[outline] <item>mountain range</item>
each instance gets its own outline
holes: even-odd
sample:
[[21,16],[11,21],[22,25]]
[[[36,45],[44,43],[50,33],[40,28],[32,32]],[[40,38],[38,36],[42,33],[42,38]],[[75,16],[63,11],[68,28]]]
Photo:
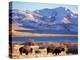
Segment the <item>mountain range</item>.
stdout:
[[74,13],[69,9],[62,7],[58,7],[53,9],[46,8],[38,10],[33,11],[25,10],[25,11],[18,9],[10,9],[9,12],[9,17],[11,22],[12,20],[12,24],[15,23],[19,24],[18,25],[18,26],[22,26],[22,27],[35,29],[36,31],[47,32],[48,32],[48,31],[52,33],[52,32],[55,33],[77,33],[78,31],[78,14]]

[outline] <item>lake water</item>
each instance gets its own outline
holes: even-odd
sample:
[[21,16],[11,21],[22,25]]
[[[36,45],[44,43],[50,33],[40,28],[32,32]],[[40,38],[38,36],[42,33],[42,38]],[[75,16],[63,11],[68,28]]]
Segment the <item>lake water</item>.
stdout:
[[12,40],[15,41],[22,41],[29,40],[42,41],[78,41],[78,37],[76,36],[50,36],[44,37],[46,36],[41,36],[39,37],[12,37]]

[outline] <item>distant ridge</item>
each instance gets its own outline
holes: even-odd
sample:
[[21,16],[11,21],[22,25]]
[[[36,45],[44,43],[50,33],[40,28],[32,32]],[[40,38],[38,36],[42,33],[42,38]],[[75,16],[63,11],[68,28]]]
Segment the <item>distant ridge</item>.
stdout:
[[40,30],[52,30],[58,32],[56,31],[60,32],[58,31],[63,31],[65,34],[65,32],[72,33],[77,33],[78,31],[78,14],[76,14],[71,11],[70,10],[63,7],[60,7],[52,9],[45,8],[40,10],[30,11],[28,10],[24,11],[16,9],[14,9],[9,13],[12,14],[12,20],[13,20],[17,21],[15,22],[20,24],[24,27],[27,27]]

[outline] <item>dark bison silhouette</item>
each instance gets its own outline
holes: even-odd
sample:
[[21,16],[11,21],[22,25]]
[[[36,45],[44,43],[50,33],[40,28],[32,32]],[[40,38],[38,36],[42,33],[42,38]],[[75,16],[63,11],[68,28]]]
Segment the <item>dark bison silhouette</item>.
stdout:
[[48,46],[47,49],[47,54],[50,53],[52,53],[54,50],[56,48],[52,46]]
[[60,52],[65,51],[65,49],[61,47],[56,47],[52,53],[58,55],[60,54],[58,53],[62,53]]
[[70,44],[66,44],[68,49],[66,52],[68,54],[78,54],[78,44],[76,43],[72,43]]
[[62,53],[60,52],[65,51],[65,48],[61,47],[57,47],[53,48],[48,47],[47,50],[47,54],[50,53],[54,54],[59,55],[59,53]]
[[32,53],[32,51],[33,49],[29,47],[21,47],[20,46],[19,51],[22,56],[22,53],[26,53],[24,54],[28,55],[28,53]]
[[75,48],[68,48],[68,51],[65,53],[70,54],[70,53],[73,54],[78,54],[78,48],[74,47]]

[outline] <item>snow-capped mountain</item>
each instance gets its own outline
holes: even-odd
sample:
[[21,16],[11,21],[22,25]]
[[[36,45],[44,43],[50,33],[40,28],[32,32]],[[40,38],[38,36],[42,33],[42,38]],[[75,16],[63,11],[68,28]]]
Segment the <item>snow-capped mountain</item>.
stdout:
[[[70,10],[63,7],[57,7],[59,8],[49,9],[47,8],[39,10],[31,11],[28,10],[24,11],[16,9],[12,10],[11,10],[9,15],[10,15],[11,20],[15,20],[17,24],[18,23],[20,24],[24,27],[28,27],[40,30],[47,30],[60,31],[58,32],[62,31],[75,33],[79,32],[77,30],[79,29],[77,28],[78,22],[78,15],[70,11]],[[12,18],[11,16],[12,14]]]

